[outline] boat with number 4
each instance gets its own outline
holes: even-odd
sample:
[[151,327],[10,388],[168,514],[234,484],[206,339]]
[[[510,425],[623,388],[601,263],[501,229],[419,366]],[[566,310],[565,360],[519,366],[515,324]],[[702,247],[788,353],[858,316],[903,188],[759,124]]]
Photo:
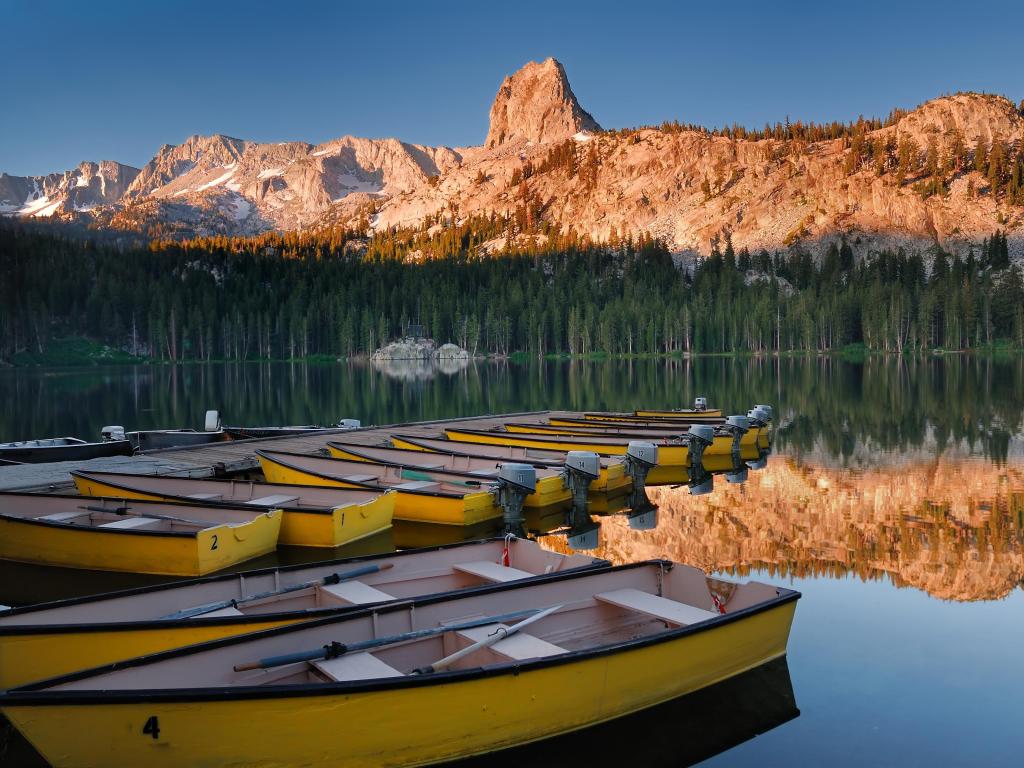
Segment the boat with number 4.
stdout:
[[74,471],[71,475],[81,495],[168,501],[181,503],[228,504],[280,509],[284,512],[278,544],[286,546],[321,547],[336,548],[377,534],[392,527],[395,498],[394,492],[360,488],[340,488],[262,483],[248,480],[200,479],[123,473]]
[[64,567],[179,576],[197,576],[212,573],[273,551],[277,545],[283,512],[277,509],[267,510],[241,506],[187,504],[61,495],[2,492],[0,496],[0,559]]
[[0,693],[0,711],[55,768],[217,765],[332,767],[336,766],[427,765],[490,752],[595,725],[682,696],[785,655],[798,592],[757,582],[735,584],[709,579],[698,569],[661,560],[597,570],[542,576],[528,582],[482,588],[466,594],[425,597],[134,659]]
[[548,574],[607,566],[608,562],[585,555],[564,555],[544,550],[534,541],[513,538],[477,541],[431,549],[250,571],[71,599],[0,611],[0,690],[128,658],[331,615],[370,604],[445,592],[452,592]]

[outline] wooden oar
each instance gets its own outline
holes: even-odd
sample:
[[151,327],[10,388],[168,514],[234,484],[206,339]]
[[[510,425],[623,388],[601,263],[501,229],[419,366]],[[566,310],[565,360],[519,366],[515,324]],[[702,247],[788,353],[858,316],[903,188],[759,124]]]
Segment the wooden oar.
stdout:
[[432,664],[415,669],[412,674],[428,674],[444,670],[457,661],[475,652],[489,647],[519,631],[529,625],[561,609],[564,605],[556,605],[542,611],[514,625],[508,627],[500,626],[486,638],[456,652]]
[[181,610],[175,613],[160,618],[164,620],[173,620],[187,618],[257,600],[281,595],[318,586],[335,584],[358,577],[394,568],[391,562],[378,565],[370,565],[359,567],[343,573],[336,573],[314,580],[278,589],[255,594],[239,598],[210,603]]
[[365,650],[433,636],[451,631],[457,631],[506,621],[537,613],[537,609],[528,609],[522,611],[408,632],[401,634],[348,644],[337,642],[332,642],[317,649],[264,658],[257,661],[236,665],[232,668],[237,672],[277,667],[304,661],[336,658],[347,653]]
[[[228,523],[211,523],[207,521],[183,518],[168,515],[150,514],[140,514],[137,516],[153,519],[190,524],[202,528],[209,528]],[[132,508],[128,506],[109,508],[99,506],[81,505],[77,508],[92,512],[100,512],[114,514],[123,517],[131,517],[128,513]]]

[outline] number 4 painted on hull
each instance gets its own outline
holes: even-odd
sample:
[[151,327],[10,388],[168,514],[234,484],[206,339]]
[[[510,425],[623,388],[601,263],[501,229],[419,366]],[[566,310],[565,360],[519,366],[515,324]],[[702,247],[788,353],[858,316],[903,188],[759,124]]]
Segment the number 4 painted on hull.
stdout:
[[160,730],[159,721],[157,716],[150,716],[146,722],[142,730],[143,735],[150,735],[155,740],[159,739]]

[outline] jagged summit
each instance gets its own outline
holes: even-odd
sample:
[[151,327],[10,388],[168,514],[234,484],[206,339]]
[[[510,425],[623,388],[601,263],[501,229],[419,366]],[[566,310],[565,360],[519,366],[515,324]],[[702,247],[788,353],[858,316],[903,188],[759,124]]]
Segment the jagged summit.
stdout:
[[[366,227],[377,232],[394,227],[447,227],[473,216],[508,218],[516,242],[530,242],[541,228],[585,235],[596,242],[649,232],[682,256],[707,255],[713,242],[729,235],[735,248],[774,250],[795,247],[821,253],[842,237],[861,254],[880,248],[940,246],[963,253],[999,228],[1008,233],[1011,257],[1024,255],[1024,106],[990,94],[960,93],[933,99],[906,113],[897,111],[885,122],[850,124],[841,133],[787,138],[781,132],[738,137],[675,125],[605,132],[577,102],[559,61],[532,62],[504,80],[495,98],[485,146],[455,149],[345,136],[318,144],[299,142],[261,143],[220,135],[187,137],[180,145],[164,145],[141,170],[106,161],[47,176],[17,177],[0,174],[0,216],[86,218],[93,224],[164,236],[243,235],[275,230]],[[479,245],[482,254],[505,247],[509,236]]]
[[511,76],[506,77],[498,91],[490,111],[490,125],[485,145],[488,149],[518,141],[541,143],[562,140],[583,131],[601,131],[600,127],[590,114],[580,106],[570,86],[563,65],[554,58],[549,58],[542,62],[530,62]]

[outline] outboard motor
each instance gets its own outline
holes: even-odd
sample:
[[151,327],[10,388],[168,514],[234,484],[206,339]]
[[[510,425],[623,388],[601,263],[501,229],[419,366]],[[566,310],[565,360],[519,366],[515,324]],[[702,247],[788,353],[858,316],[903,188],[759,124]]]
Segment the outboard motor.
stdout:
[[125,431],[123,426],[115,425],[106,426],[101,429],[101,436],[103,441],[122,441],[126,439]]
[[698,467],[691,470],[688,484],[690,495],[704,495],[712,492],[714,485],[714,474],[705,470],[702,465],[698,465]]
[[630,441],[627,446],[624,462],[626,474],[632,479],[632,488],[628,502],[629,506],[634,508],[650,503],[647,498],[645,486],[648,473],[657,465],[658,457],[658,448],[654,443],[643,441]]
[[746,462],[747,467],[752,470],[759,470],[764,468],[767,464],[767,459],[771,449],[760,449],[758,459],[749,461]]
[[631,511],[627,516],[630,529],[635,530],[653,530],[657,527],[658,519],[658,508],[650,503],[648,506]]
[[694,403],[694,410],[700,412],[707,411],[707,397],[696,397]]
[[204,426],[204,431],[209,432],[216,432],[221,430],[221,421],[218,410],[208,410],[205,415]]
[[522,510],[525,498],[536,491],[536,470],[531,464],[509,463],[500,463],[497,480],[499,504],[503,511],[505,533],[512,533],[518,536],[525,536],[524,520]]
[[755,408],[747,412],[747,417],[750,421],[752,426],[759,428],[764,428],[770,420],[770,418],[766,412],[759,408]]
[[750,420],[746,417],[741,415],[730,415],[726,420],[722,428],[727,432],[733,436],[732,453],[737,456],[740,452],[740,443],[742,438],[749,430],[751,426]]
[[573,527],[567,534],[567,543],[569,547],[574,550],[592,550],[598,548],[600,541],[600,524],[590,521],[577,527]]
[[726,482],[733,484],[741,484],[747,482],[749,471],[747,465],[741,462],[735,462],[733,468],[725,473]]
[[598,478],[600,473],[600,457],[596,452],[580,451],[575,450],[567,452],[562,476],[572,495],[573,513],[585,514],[587,509],[587,500],[590,486],[594,480]]
[[361,421],[357,419],[341,419],[336,426],[343,429],[357,429],[361,428]]
[[701,425],[697,424],[690,427],[687,434],[689,437],[688,445],[689,449],[689,461],[692,475],[695,469],[702,467],[703,455],[705,449],[713,444],[714,438],[714,427],[707,425]]
[[754,406],[755,410],[761,410],[765,412],[768,421],[773,420],[774,413],[773,409],[771,405],[763,404],[757,404]]

